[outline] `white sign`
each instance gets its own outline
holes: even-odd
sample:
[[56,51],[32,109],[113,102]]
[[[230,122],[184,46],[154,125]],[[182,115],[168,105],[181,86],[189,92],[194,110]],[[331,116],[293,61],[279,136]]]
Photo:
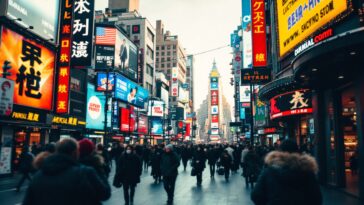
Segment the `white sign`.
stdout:
[[13,106],[13,102],[14,86],[14,82],[11,80],[6,79],[4,78],[0,78],[0,115],[3,115],[8,116],[11,114]]
[[219,129],[211,129],[211,134],[214,135],[218,135],[219,133]]
[[171,96],[176,97],[180,96],[179,95],[178,77],[178,69],[177,67],[173,67],[172,70],[171,88]]
[[99,118],[101,114],[101,103],[99,98],[95,96],[92,96],[89,100],[89,102],[87,106],[87,110],[91,118],[95,120]]
[[219,112],[218,106],[216,105],[212,106],[211,107],[211,114],[218,114]]
[[214,128],[218,128],[218,123],[214,122],[211,123],[211,128],[214,129]]
[[161,117],[163,117],[164,113],[163,109],[164,105],[164,102],[160,101],[149,101],[148,112],[148,116]]
[[240,86],[240,102],[250,102],[251,99],[250,94],[251,94],[250,90],[250,86]]
[[0,174],[10,174],[11,172],[11,158],[12,148],[10,147],[0,147]]

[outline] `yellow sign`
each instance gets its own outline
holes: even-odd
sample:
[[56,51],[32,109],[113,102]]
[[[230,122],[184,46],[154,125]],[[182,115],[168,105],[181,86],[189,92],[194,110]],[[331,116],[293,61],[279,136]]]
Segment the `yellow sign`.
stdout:
[[83,121],[78,120],[76,117],[64,117],[54,116],[52,122],[54,124],[59,124],[75,126],[80,125],[85,125],[85,122]]
[[39,114],[37,113],[30,112],[26,113],[18,112],[13,112],[11,116],[13,119],[17,119],[30,121],[39,122]]
[[336,17],[347,9],[347,0],[278,0],[277,3],[278,25],[279,39],[280,52],[280,56],[284,55],[293,48],[327,23]]

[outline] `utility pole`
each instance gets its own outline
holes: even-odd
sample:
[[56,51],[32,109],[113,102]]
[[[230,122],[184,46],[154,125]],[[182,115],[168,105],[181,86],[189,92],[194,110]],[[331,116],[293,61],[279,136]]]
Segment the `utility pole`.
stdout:
[[108,121],[107,117],[108,109],[109,91],[109,77],[110,69],[111,68],[107,67],[106,74],[106,83],[105,96],[104,119],[104,145],[107,145],[109,143],[108,134],[107,121]]
[[251,114],[250,123],[250,134],[251,144],[254,145],[254,124],[253,107],[253,102],[254,98],[253,97],[254,91],[254,87],[252,83],[250,83],[250,110]]

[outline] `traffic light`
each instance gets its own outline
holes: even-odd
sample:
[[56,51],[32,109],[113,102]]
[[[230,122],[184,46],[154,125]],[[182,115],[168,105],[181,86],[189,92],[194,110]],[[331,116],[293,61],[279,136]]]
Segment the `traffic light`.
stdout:
[[10,62],[6,60],[5,60],[3,65],[2,68],[3,72],[2,73],[3,78],[8,78],[6,77],[12,75],[8,72],[7,71],[11,69],[11,62]]

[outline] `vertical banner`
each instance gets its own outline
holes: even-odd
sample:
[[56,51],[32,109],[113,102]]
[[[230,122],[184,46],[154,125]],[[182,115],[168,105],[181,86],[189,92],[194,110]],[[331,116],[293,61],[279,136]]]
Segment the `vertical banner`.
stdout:
[[74,0],[74,7],[73,14],[74,12],[73,25],[72,49],[71,62],[71,66],[91,66],[92,46],[93,42],[94,8],[94,0]]
[[242,52],[242,60],[243,64],[242,64],[244,69],[248,68],[252,68],[252,33],[251,14],[251,4],[250,0],[242,0],[242,37],[243,41]]
[[178,77],[178,67],[173,67],[172,70],[172,74],[171,91],[171,96],[176,97],[180,96],[179,95]]
[[14,85],[14,81],[6,79],[7,78],[0,78],[0,116],[3,115],[8,116],[11,114],[13,107],[13,103]]
[[267,65],[267,56],[266,35],[265,8],[265,4],[264,0],[252,0],[252,29],[253,51],[253,67],[266,67]]
[[58,58],[57,63],[59,67],[58,78],[57,96],[56,107],[56,113],[60,114],[69,112],[69,101],[70,67],[70,59],[71,61],[70,54],[71,50],[72,26],[72,16],[73,0],[63,0],[61,7],[61,12],[60,35],[60,53]]

